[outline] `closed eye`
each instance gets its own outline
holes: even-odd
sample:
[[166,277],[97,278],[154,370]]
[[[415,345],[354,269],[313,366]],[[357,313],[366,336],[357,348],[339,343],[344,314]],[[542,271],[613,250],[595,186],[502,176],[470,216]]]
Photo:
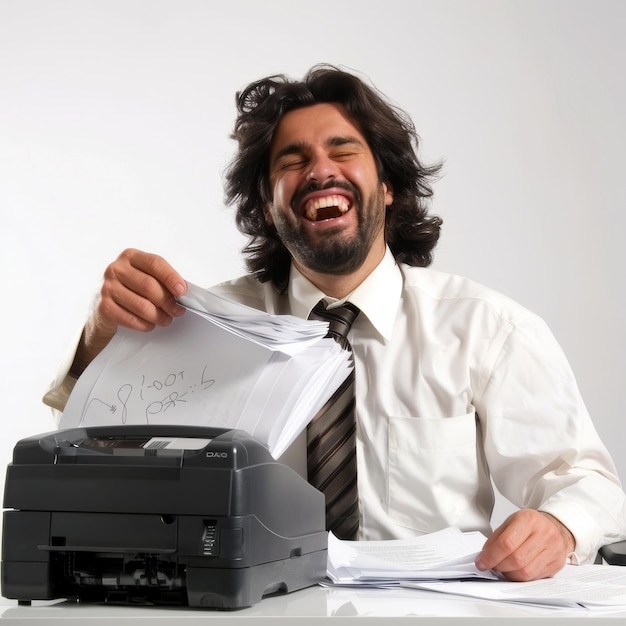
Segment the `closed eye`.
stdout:
[[304,159],[287,159],[279,161],[278,165],[278,169],[285,170],[295,170],[303,168],[306,164],[307,161]]
[[357,151],[343,151],[339,153],[334,153],[331,155],[334,160],[339,161],[343,161],[348,160],[355,157],[358,153]]

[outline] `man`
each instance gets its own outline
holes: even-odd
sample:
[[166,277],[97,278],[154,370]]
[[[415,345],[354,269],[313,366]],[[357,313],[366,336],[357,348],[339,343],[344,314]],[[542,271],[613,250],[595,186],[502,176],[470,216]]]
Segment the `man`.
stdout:
[[[237,225],[250,239],[245,251],[250,274],[215,289],[233,299],[275,314],[290,313],[306,318],[321,298],[332,306],[349,300],[360,312],[349,333],[355,361],[357,421],[357,467],[361,539],[402,538],[455,525],[464,530],[480,530],[490,535],[476,566],[498,571],[511,580],[530,580],[555,574],[568,560],[590,561],[602,544],[626,538],[625,498],[610,457],[594,430],[565,357],[544,323],[530,312],[501,295],[465,279],[429,270],[441,222],[424,208],[437,167],[425,167],[417,157],[417,137],[410,119],[357,77],[334,68],[318,66],[297,82],[278,75],[252,84],[238,95],[238,114],[234,135],[240,148],[227,173],[226,200],[237,205]],[[144,332],[169,323],[184,312],[175,299],[186,291],[186,281],[161,257],[137,250],[126,250],[107,268],[98,303],[87,322],[70,371],[46,396],[46,401],[61,410],[73,381],[122,326]],[[494,500],[491,482],[520,509],[492,533],[489,522]]]

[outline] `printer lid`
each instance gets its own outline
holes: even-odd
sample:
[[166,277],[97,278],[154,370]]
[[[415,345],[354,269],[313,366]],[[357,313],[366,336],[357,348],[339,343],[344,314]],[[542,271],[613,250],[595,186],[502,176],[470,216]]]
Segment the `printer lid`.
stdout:
[[13,465],[51,464],[55,465],[70,463],[108,465],[150,465],[188,467],[209,466],[235,469],[259,463],[274,461],[266,447],[242,430],[178,425],[116,425],[112,426],[95,426],[55,431],[20,440],[13,450]]

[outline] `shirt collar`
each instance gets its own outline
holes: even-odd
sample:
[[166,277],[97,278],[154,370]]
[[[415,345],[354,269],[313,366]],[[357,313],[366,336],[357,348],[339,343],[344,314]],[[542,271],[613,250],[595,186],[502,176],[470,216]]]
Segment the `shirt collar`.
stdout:
[[311,310],[322,298],[331,303],[349,301],[358,307],[385,341],[389,341],[391,337],[402,288],[402,274],[389,248],[387,248],[385,255],[379,264],[370,274],[354,291],[341,301],[328,297],[299,272],[292,263],[288,292],[289,301],[292,314],[302,318],[308,318]]

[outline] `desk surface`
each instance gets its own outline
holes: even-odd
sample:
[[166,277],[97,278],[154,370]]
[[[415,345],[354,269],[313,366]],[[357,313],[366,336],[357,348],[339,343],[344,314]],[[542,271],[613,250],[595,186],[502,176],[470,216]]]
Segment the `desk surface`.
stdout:
[[67,601],[33,602],[32,606],[18,606],[16,601],[0,598],[0,619],[24,626],[30,624],[74,622],[78,624],[95,625],[114,623],[118,625],[135,624],[142,626],[161,625],[171,622],[183,620],[188,623],[201,620],[210,626],[232,626],[243,623],[249,625],[291,625],[327,623],[329,619],[340,619],[342,625],[355,624],[375,620],[375,625],[411,621],[426,618],[446,623],[484,623],[485,618],[495,618],[497,624],[504,618],[522,618],[521,623],[546,624],[571,624],[571,618],[616,618],[626,621],[626,610],[615,612],[592,612],[582,609],[578,610],[542,608],[480,600],[419,590],[398,589],[394,590],[358,589],[312,587],[289,594],[267,597],[252,607],[235,611],[222,611],[181,607],[128,606],[85,604]]

